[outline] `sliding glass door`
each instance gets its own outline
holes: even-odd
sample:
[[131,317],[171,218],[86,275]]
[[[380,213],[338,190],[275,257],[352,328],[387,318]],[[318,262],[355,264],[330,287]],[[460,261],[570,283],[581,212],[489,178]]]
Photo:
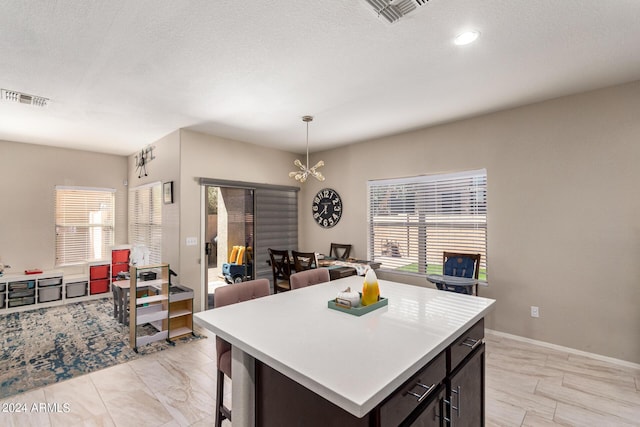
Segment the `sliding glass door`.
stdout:
[[298,187],[292,187],[199,178],[204,190],[203,234],[204,251],[203,272],[207,293],[205,309],[213,308],[213,295],[217,287],[252,279],[265,278],[272,282],[272,271],[268,261],[268,248],[294,250],[298,248]]
[[230,283],[234,283],[254,279],[254,190],[246,188],[215,186],[206,186],[206,209],[205,233],[207,277],[207,289],[208,297],[207,308],[212,308],[212,295],[217,287]]

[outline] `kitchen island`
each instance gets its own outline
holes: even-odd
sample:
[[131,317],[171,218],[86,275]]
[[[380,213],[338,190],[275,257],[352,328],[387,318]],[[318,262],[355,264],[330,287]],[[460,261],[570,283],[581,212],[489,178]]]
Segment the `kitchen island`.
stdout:
[[[414,419],[435,402],[434,410],[440,421],[456,415],[462,400],[451,380],[471,358],[479,367],[472,374],[484,394],[484,328],[482,320],[494,304],[493,300],[380,280],[380,294],[388,299],[388,305],[359,317],[329,309],[326,302],[348,287],[355,290],[361,290],[363,277],[354,276],[199,313],[194,316],[196,322],[232,344],[233,395],[233,425],[326,425],[330,418],[351,425],[396,425],[403,421]],[[483,418],[484,405],[482,400],[479,413],[473,416]]]

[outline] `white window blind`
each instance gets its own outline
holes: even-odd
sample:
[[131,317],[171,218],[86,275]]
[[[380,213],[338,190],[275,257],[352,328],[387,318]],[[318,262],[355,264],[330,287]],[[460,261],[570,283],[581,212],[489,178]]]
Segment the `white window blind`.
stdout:
[[383,269],[425,274],[442,274],[442,255],[444,251],[481,254],[480,277],[486,280],[487,190],[486,169],[458,173],[375,181],[368,181],[369,215],[369,259],[380,262]]
[[131,245],[144,245],[149,251],[149,264],[160,264],[162,261],[162,186],[160,182],[149,184],[129,189],[128,211],[129,241]]
[[56,255],[56,266],[62,266],[80,263],[95,259],[101,259],[109,256],[109,251],[114,242],[115,189],[55,186],[55,193]]

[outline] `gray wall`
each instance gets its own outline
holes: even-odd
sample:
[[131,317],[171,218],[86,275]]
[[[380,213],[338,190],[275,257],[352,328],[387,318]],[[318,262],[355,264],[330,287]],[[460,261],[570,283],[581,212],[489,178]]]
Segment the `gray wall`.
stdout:
[[[326,162],[324,183],[309,181],[301,191],[300,247],[327,251],[331,241],[354,244],[355,257],[367,258],[367,180],[487,168],[488,178],[488,260],[489,288],[480,288],[480,295],[497,299],[496,309],[488,320],[487,327],[508,333],[634,362],[640,364],[640,270],[637,266],[640,258],[640,165],[640,81],[610,88],[562,98],[470,119],[352,145],[314,155],[313,162],[321,158]],[[343,219],[334,229],[323,230],[311,220],[311,199],[321,187],[332,187],[340,193],[344,202]],[[385,277],[427,287],[423,278],[388,273]],[[540,306],[540,318],[530,318],[530,306]]]

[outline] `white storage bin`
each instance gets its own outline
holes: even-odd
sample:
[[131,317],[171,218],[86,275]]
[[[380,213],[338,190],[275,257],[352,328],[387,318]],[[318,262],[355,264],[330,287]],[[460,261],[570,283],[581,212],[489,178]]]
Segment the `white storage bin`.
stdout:
[[8,301],[8,306],[9,308],[27,305],[31,305],[35,303],[35,298],[33,297],[26,297],[22,298],[10,299]]
[[40,287],[44,287],[60,285],[62,284],[62,277],[55,277],[53,278],[39,279],[38,282],[38,286]]
[[62,296],[61,290],[63,289],[60,285],[56,287],[47,287],[39,289],[38,294],[38,302],[42,303],[47,302],[61,300]]
[[70,298],[81,297],[87,295],[87,281],[79,281],[81,282],[66,283],[66,298]]

